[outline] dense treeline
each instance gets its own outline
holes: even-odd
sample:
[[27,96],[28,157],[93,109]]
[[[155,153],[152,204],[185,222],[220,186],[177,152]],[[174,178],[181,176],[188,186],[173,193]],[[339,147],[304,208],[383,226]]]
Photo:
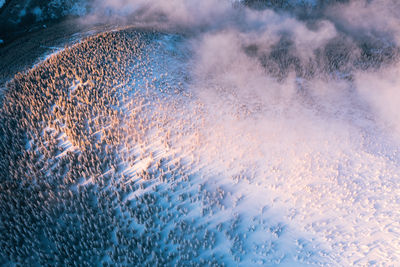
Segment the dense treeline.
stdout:
[[[209,195],[203,199],[182,192],[175,198],[176,191],[188,192],[184,182],[190,179],[178,170],[179,165],[167,166],[167,162],[162,159],[137,175],[141,183],[123,183],[126,179],[119,169],[124,162],[132,163],[135,159],[129,152],[136,142],[144,138],[149,124],[163,131],[160,125],[166,121],[165,116],[155,113],[149,118],[141,117],[139,107],[145,106],[145,100],[138,95],[135,101],[128,105],[137,111],[124,113],[122,104],[125,100],[124,91],[120,87],[128,83],[135,85],[135,78],[127,81],[128,73],[134,77],[145,77],[147,88],[156,89],[147,77],[151,69],[148,65],[145,50],[159,34],[148,32],[127,30],[119,32],[104,33],[87,39],[72,47],[66,47],[64,51],[50,58],[26,73],[19,73],[7,86],[7,90],[0,113],[0,165],[1,169],[0,188],[0,264],[14,263],[26,266],[110,266],[121,265],[162,266],[174,264],[178,266],[222,266],[221,258],[211,253],[200,254],[201,249],[211,251],[216,245],[216,236],[201,224],[196,226],[181,219],[189,213],[188,203],[211,201]],[[162,190],[155,185],[150,193],[141,194],[130,200],[126,197],[137,190],[142,190],[151,185],[154,179],[173,182]],[[144,231],[138,231],[131,222],[144,226]],[[202,215],[209,213],[212,208],[204,208]],[[171,87],[167,82],[163,82],[164,87]]]

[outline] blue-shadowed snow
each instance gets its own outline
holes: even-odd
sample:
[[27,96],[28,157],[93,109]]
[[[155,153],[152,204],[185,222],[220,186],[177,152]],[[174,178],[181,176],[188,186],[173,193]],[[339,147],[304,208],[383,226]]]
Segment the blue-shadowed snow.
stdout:
[[[156,1],[138,12],[138,16],[162,29],[173,29],[182,24],[182,33],[131,34],[109,45],[119,49],[124,42],[136,43],[126,63],[115,57],[109,64],[127,68],[121,78],[102,73],[119,83],[108,82],[110,91],[119,93],[119,100],[108,104],[110,120],[103,128],[91,133],[91,140],[102,140],[106,135],[119,141],[116,145],[107,139],[107,154],[112,154],[113,166],[94,176],[82,166],[80,179],[70,190],[82,197],[109,177],[100,194],[112,192],[105,205],[113,210],[108,214],[111,245],[103,260],[109,262],[134,250],[145,257],[144,262],[150,265],[158,252],[171,265],[223,263],[228,266],[302,266],[394,265],[400,261],[400,182],[399,70],[398,55],[399,25],[395,12],[385,5],[376,11],[377,3],[339,4],[326,11],[326,17],[313,22],[304,22],[292,16],[268,10],[233,9],[229,4],[207,0],[196,6],[192,1],[177,1],[170,4]],[[83,154],[83,149],[69,138],[65,125],[59,124],[61,134],[55,137],[60,149],[56,155],[57,160]],[[110,1],[102,3],[113,17],[124,6],[123,14],[134,12],[146,1]],[[75,78],[67,82],[67,96],[85,91],[94,81],[85,81],[75,72]],[[31,140],[27,140],[25,149],[34,154]],[[317,1],[299,1],[298,4],[314,5]],[[364,21],[364,15],[371,15],[372,21]],[[54,168],[44,169],[49,177]],[[95,117],[89,119],[98,122],[104,118]],[[96,160],[92,157],[88,165],[94,165]],[[80,188],[87,188],[86,193],[79,193]],[[46,130],[56,132],[49,125]]]

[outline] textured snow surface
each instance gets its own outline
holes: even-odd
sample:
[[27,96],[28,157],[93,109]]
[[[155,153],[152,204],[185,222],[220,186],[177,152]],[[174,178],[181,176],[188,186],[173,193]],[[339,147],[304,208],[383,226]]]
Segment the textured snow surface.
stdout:
[[[400,260],[400,169],[399,78],[398,19],[386,4],[375,12],[378,2],[338,5],[323,19],[308,23],[270,10],[227,9],[223,3],[209,14],[209,1],[202,2],[199,13],[192,17],[192,6],[176,0],[171,6],[182,8],[171,14],[170,6],[159,4],[141,14],[146,20],[161,12],[168,26],[188,22],[193,31],[178,34],[122,29],[94,36],[48,57],[29,72],[17,77],[9,86],[9,102],[20,92],[29,112],[23,115],[33,123],[13,121],[25,110],[19,102],[5,106],[0,117],[7,125],[17,125],[27,133],[19,135],[2,129],[4,140],[21,140],[24,145],[21,154],[33,159],[34,167],[26,169],[9,167],[0,196],[6,238],[0,238],[2,251],[0,262],[53,263],[62,260],[71,265],[120,264],[151,266],[316,266],[395,266]],[[39,96],[47,74],[53,72],[51,90],[44,91],[40,109],[46,116],[39,116],[34,100]],[[35,194],[18,195],[17,201],[10,192],[22,176],[21,188],[33,187]],[[26,224],[22,210],[25,206],[34,226],[21,230]],[[106,3],[110,9],[121,7],[121,2]],[[127,7],[132,8],[143,1],[128,1]],[[225,10],[236,19],[225,22]],[[366,13],[375,23],[363,22]],[[376,13],[387,15],[384,23]],[[29,95],[31,87],[39,90]],[[53,69],[65,68],[61,74]],[[157,19],[155,25],[164,28]]]
[[[137,63],[129,66],[122,83],[117,84],[113,90],[122,94],[117,109],[125,115],[118,124],[114,122],[92,135],[101,137],[101,131],[110,131],[111,136],[127,132],[126,139],[120,139],[116,152],[118,170],[109,170],[100,176],[84,175],[78,183],[84,187],[99,183],[103,176],[112,174],[113,180],[102,191],[118,192],[119,202],[112,204],[122,234],[111,243],[118,248],[124,248],[123,236],[129,236],[126,231],[133,231],[145,236],[149,234],[160,235],[157,248],[146,248],[143,253],[160,250],[170,255],[167,262],[182,264],[188,260],[193,263],[212,262],[244,266],[269,265],[297,266],[304,265],[368,265],[375,263],[393,264],[399,261],[400,205],[398,142],[371,118],[374,113],[366,108],[358,95],[348,91],[348,81],[334,80],[317,80],[307,83],[299,78],[289,78],[284,82],[277,82],[258,67],[250,68],[246,60],[257,66],[247,55],[234,47],[229,51],[220,50],[219,45],[226,50],[224,43],[213,43],[222,36],[217,34],[198,41],[194,50],[190,49],[185,38],[175,35],[157,35],[142,46]],[[80,143],[73,145],[65,126],[60,125],[61,134],[55,135],[60,151],[55,158],[59,160],[72,153],[82,154]],[[91,84],[77,77],[68,88],[71,95],[78,95],[82,88]],[[311,96],[301,96],[296,89],[300,84]],[[43,132],[57,133],[55,128],[47,127]],[[363,90],[370,87],[361,83],[356,90]],[[147,257],[146,263],[154,263],[151,257]],[[32,151],[31,141],[25,148]],[[53,167],[46,172],[50,178]],[[224,53],[237,55],[227,58]],[[217,54],[207,55],[214,49]]]
[[[244,232],[237,230],[244,250],[235,251],[242,257],[243,266],[260,261],[269,264],[303,262],[310,264],[325,263],[344,265],[367,265],[377,263],[393,264],[399,261],[399,182],[400,165],[398,154],[399,144],[369,118],[371,111],[365,110],[364,101],[346,90],[351,86],[342,81],[313,81],[307,89],[313,93],[317,103],[310,104],[299,98],[294,85],[277,83],[265,78],[254,69],[246,69],[240,65],[240,53],[229,52],[237,56],[228,59],[227,66],[223,66],[225,57],[216,55],[212,58],[207,57],[207,62],[197,62],[202,68],[197,74],[203,75],[205,67],[211,67],[213,73],[207,72],[207,78],[196,76],[202,84],[188,85],[189,90],[194,85],[194,96],[184,100],[190,103],[166,112],[171,118],[172,124],[166,128],[176,140],[170,145],[174,155],[190,168],[198,169],[193,183],[204,181],[211,190],[222,188],[227,191],[231,202],[224,199],[224,210],[219,208],[207,216],[215,226],[219,220],[239,214]],[[279,249],[269,256],[257,251],[262,244],[270,242],[272,238]],[[210,49],[207,38],[204,51],[200,46],[197,51],[208,53]],[[368,90],[369,85],[360,84],[356,90]],[[225,71],[213,80],[218,71],[214,67],[220,67]],[[209,87],[205,86],[204,81],[210,82]]]

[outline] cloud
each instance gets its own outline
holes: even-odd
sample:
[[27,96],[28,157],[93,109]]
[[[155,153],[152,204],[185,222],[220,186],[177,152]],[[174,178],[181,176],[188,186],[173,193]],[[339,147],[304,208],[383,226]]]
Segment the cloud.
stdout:
[[175,0],[167,1],[157,0],[153,1],[143,0],[117,0],[113,1],[105,0],[95,0],[93,5],[91,14],[85,18],[92,22],[106,22],[130,23],[134,22],[149,25],[155,25],[159,28],[187,28],[202,27],[205,25],[216,24],[227,18],[233,10],[229,1],[206,0],[202,1],[188,0]]
[[[211,103],[215,102],[218,98],[236,103],[231,108],[236,111],[245,106],[249,111],[270,110],[264,114],[259,112],[258,116],[280,116],[287,117],[304,115],[309,119],[322,118],[339,121],[346,125],[361,127],[374,127],[384,121],[397,128],[396,106],[399,101],[396,86],[397,65],[393,65],[399,57],[398,46],[400,39],[400,10],[398,0],[365,0],[317,2],[310,6],[298,4],[298,9],[306,8],[305,12],[311,16],[298,17],[299,11],[293,8],[278,11],[270,9],[259,10],[247,8],[243,1],[213,0],[196,1],[192,0],[153,1],[141,0],[95,0],[92,6],[92,12],[85,20],[95,22],[134,24],[164,30],[186,33],[186,44],[193,53],[189,70],[191,78],[191,90]],[[378,121],[370,122],[370,117],[375,117]]]
[[396,138],[400,138],[400,63],[377,71],[360,72],[356,74],[355,78],[357,90],[362,98],[370,105],[375,119],[379,122],[379,126],[384,127],[389,133],[394,135]]
[[379,40],[388,44],[394,43],[399,46],[400,42],[400,2],[395,0],[374,0],[370,1],[364,0],[354,0],[349,3],[335,5],[328,8],[325,15],[334,22],[342,30],[356,38]]

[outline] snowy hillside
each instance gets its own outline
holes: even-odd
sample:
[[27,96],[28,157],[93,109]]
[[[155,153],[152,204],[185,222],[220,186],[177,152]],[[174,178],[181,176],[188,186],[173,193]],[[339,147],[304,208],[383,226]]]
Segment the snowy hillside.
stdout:
[[[395,15],[382,8],[379,12],[353,4],[335,6],[323,20],[305,21],[267,9],[262,11],[222,4],[207,13],[209,1],[203,2],[194,15],[191,4],[173,3],[181,11],[172,13],[167,5],[155,5],[136,17],[146,29],[130,26],[97,33],[50,55],[26,72],[17,74],[7,85],[0,111],[0,263],[5,266],[330,266],[395,266],[400,260],[400,138],[398,111],[400,85],[398,31]],[[346,15],[356,8],[376,21],[373,25],[364,24],[361,17]],[[380,14],[387,14],[383,23]]]

